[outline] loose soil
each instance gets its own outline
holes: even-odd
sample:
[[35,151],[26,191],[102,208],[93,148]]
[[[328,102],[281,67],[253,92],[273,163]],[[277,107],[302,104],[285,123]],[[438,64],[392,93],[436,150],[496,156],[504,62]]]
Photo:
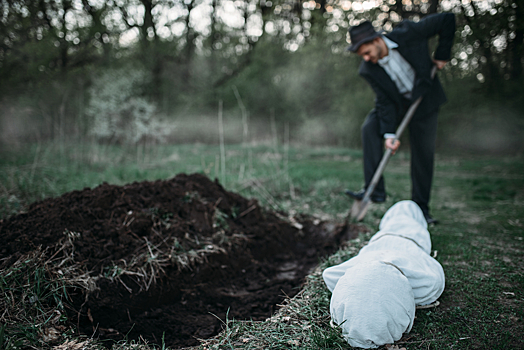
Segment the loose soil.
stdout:
[[358,235],[359,227],[341,223],[321,222],[309,216],[289,217],[284,213],[267,211],[256,201],[225,190],[219,183],[199,174],[181,174],[169,180],[137,182],[122,187],[105,183],[93,189],[86,188],[32,204],[25,213],[0,221],[0,266],[8,266],[25,254],[41,248],[49,258],[76,272],[77,281],[82,275],[92,288],[72,287],[68,292],[70,299],[68,303],[69,320],[82,334],[112,340],[144,338],[159,345],[164,340],[166,346],[177,348],[198,345],[200,340],[219,334],[226,319],[247,320],[263,320],[269,318],[283,300],[296,294],[308,273],[316,266],[321,258],[335,251],[342,242]]

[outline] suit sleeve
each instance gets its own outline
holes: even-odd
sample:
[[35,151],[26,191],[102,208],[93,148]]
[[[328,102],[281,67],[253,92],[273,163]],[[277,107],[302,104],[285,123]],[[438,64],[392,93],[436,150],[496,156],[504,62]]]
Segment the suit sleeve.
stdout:
[[439,14],[433,14],[426,17],[417,23],[414,23],[413,27],[416,33],[423,36],[428,39],[434,36],[438,35],[438,45],[435,51],[434,59],[445,61],[450,60],[456,25],[455,22],[455,15],[452,13],[441,13]]
[[368,82],[375,94],[375,106],[376,112],[379,120],[380,130],[380,134],[383,135],[387,133],[395,133],[399,117],[399,111],[396,105],[393,101],[379,85],[371,79],[365,76],[363,76],[367,82]]

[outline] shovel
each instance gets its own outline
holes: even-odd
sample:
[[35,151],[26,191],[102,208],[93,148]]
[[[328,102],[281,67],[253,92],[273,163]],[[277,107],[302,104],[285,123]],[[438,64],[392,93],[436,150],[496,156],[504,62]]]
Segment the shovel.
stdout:
[[[387,148],[375,172],[370,184],[367,188],[363,197],[361,200],[355,200],[351,209],[350,216],[360,222],[365,216],[371,201],[370,198],[387,164],[392,153],[391,149]],[[412,118],[423,97],[421,95],[417,100],[412,103],[396,131],[395,136],[395,141],[399,139],[408,124]],[[438,68],[434,66],[431,72],[431,78],[433,79]]]

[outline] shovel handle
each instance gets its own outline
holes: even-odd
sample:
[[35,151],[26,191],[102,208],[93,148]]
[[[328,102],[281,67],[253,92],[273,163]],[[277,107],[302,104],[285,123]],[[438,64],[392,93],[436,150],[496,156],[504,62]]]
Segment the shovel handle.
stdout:
[[[417,100],[413,102],[406,113],[406,114],[401,123],[398,127],[395,134],[395,140],[398,140],[402,134],[412,118],[415,112],[422,100],[423,96],[420,96]],[[435,76],[437,71],[437,67],[436,65],[432,67],[431,74],[431,79],[434,79]]]
[[[368,202],[370,197],[379,181],[386,166],[391,156],[392,150],[387,148],[382,158],[366,191],[362,200],[364,203]],[[398,140],[402,134],[412,118],[415,112],[422,100],[423,96],[420,96],[417,100],[412,103],[403,119],[397,129],[395,135],[395,140]],[[431,80],[435,77],[437,71],[437,67],[436,65],[432,67],[431,74]]]

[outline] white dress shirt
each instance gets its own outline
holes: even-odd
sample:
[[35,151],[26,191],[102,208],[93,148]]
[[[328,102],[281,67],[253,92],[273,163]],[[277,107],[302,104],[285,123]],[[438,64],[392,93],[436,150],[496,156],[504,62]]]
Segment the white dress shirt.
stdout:
[[378,64],[383,67],[396,85],[400,93],[404,95],[406,98],[410,98],[413,89],[415,77],[415,71],[411,66],[400,54],[396,49],[399,45],[386,37],[382,36],[388,49],[388,55],[378,60]]
[[[385,70],[395,84],[402,95],[408,99],[410,99],[414,85],[415,77],[415,71],[411,66],[400,54],[397,49],[398,44],[384,36],[381,36],[388,48],[388,55],[378,60],[378,64]],[[383,138],[394,138],[396,134],[385,134]]]

